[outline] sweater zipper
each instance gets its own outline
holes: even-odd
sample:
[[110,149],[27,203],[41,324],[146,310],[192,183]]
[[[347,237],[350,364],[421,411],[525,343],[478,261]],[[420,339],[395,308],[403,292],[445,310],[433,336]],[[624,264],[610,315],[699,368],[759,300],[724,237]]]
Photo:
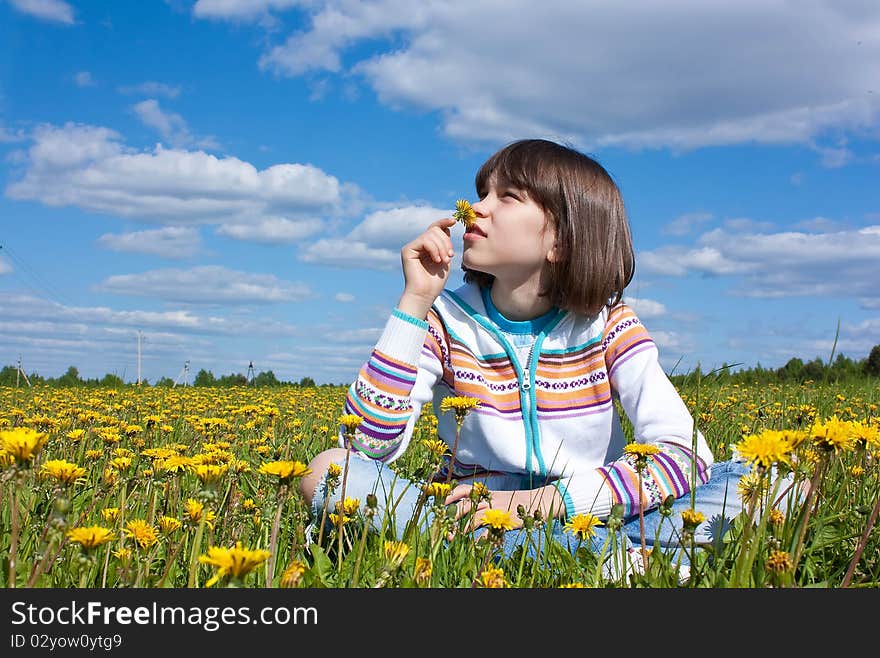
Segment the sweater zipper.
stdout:
[[532,343],[522,374],[521,389],[524,391],[529,391],[531,387],[530,379],[531,375],[531,364],[534,352],[535,342]]

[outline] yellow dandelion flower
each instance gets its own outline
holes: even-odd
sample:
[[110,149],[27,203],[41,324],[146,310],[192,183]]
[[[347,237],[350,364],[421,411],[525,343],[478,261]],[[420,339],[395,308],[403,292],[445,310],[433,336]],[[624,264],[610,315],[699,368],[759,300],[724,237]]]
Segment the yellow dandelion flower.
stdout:
[[327,469],[327,475],[331,478],[337,478],[341,475],[342,469],[341,465],[334,463],[330,463]]
[[448,444],[444,441],[440,439],[425,439],[420,442],[428,451],[436,457],[442,457],[448,450]]
[[350,497],[346,497],[344,502],[342,506],[343,513],[347,515],[354,515],[358,511],[360,504],[359,499]]
[[473,502],[489,501],[491,495],[487,486],[482,482],[475,482],[472,487],[469,497]]
[[602,521],[597,517],[591,514],[587,513],[585,514],[577,514],[571,517],[564,525],[563,531],[576,535],[581,541],[595,536],[595,527],[603,525]]
[[133,539],[138,546],[143,549],[147,549],[154,545],[158,540],[158,530],[145,521],[138,519],[127,522],[125,529],[125,534],[127,538]]
[[213,484],[219,482],[225,475],[229,468],[228,464],[198,464],[193,469],[199,480],[205,484]]
[[791,444],[781,432],[772,431],[765,431],[760,434],[755,434],[744,437],[735,447],[737,451],[746,461],[755,464],[764,469],[769,469],[775,464],[783,463],[790,464],[789,459],[792,448]]
[[660,452],[660,449],[656,446],[652,444],[636,443],[630,443],[624,446],[624,453],[632,456],[646,458]]
[[131,466],[132,462],[132,458],[127,456],[122,456],[114,458],[110,461],[110,466],[120,471],[126,470]]
[[783,512],[778,509],[774,508],[770,510],[768,518],[769,523],[774,526],[778,526],[783,524],[785,520],[785,516]]
[[172,454],[160,460],[157,467],[160,471],[174,474],[183,472],[194,466],[194,460],[190,457],[177,454]]
[[301,582],[307,566],[302,562],[294,559],[284,571],[280,579],[279,586],[282,588],[297,588]]
[[480,399],[475,397],[465,396],[448,396],[441,401],[440,408],[441,412],[445,412],[452,410],[466,413],[480,405]]
[[345,515],[341,515],[334,513],[329,513],[328,517],[332,524],[336,527],[341,527],[348,523],[352,521],[351,517]]
[[205,583],[205,587],[210,587],[223,577],[230,576],[237,579],[249,573],[266,561],[271,556],[270,552],[262,549],[244,549],[241,541],[231,548],[213,546],[209,547],[207,554],[198,556],[200,563],[207,564],[217,567],[216,575]]
[[705,515],[701,512],[691,509],[686,509],[681,512],[681,515],[684,527],[691,530],[695,529],[701,523],[705,520]]
[[20,427],[10,430],[0,430],[0,448],[13,457],[17,463],[21,465],[31,462],[41,450],[48,438],[47,434],[38,432],[29,428]]
[[457,199],[455,206],[455,210],[452,217],[457,221],[463,224],[466,228],[470,228],[475,223],[477,218],[476,213],[469,202],[464,199]]
[[504,588],[508,586],[504,575],[503,569],[494,567],[488,567],[480,573],[480,582],[484,588]]
[[489,509],[484,511],[482,520],[483,524],[497,531],[505,531],[514,529],[516,526],[513,516],[510,511],[499,509]]
[[66,433],[65,436],[70,439],[74,442],[80,441],[85,433],[85,430],[81,429],[75,429]]
[[346,414],[339,416],[338,421],[341,426],[345,427],[346,430],[350,432],[354,431],[362,422],[363,418],[355,414]]
[[766,563],[766,568],[770,571],[776,573],[782,573],[791,569],[792,567],[792,562],[790,554],[787,552],[779,550],[774,550],[768,557]]
[[258,472],[264,474],[277,476],[279,479],[279,483],[288,483],[291,479],[302,477],[312,472],[311,469],[305,464],[299,461],[289,461],[282,460],[278,461],[268,462],[260,465]]
[[52,477],[60,483],[66,485],[72,485],[86,474],[86,469],[65,460],[49,460],[42,464],[41,469],[41,473],[46,476]]
[[91,550],[103,544],[114,540],[116,537],[112,530],[101,526],[90,526],[86,527],[80,527],[69,530],[66,535],[70,541],[81,545],[84,550]]
[[588,587],[584,584],[579,582],[572,582],[574,583],[569,583],[561,585],[560,588],[586,588]]
[[425,585],[429,583],[432,575],[432,563],[429,558],[421,557],[417,557],[415,562],[413,578],[418,585]]
[[111,551],[111,554],[119,560],[124,563],[129,562],[132,558],[133,554],[131,549],[123,547],[116,550]]
[[116,522],[118,519],[120,511],[118,507],[109,507],[101,510],[101,515],[103,519],[107,522],[112,524]]
[[449,494],[453,486],[449,483],[432,482],[424,485],[423,490],[426,496],[433,497],[439,500],[444,500]]
[[160,532],[165,535],[169,535],[182,527],[181,521],[174,517],[166,516],[161,516],[158,520],[158,524]]
[[386,561],[390,568],[399,568],[410,551],[410,547],[405,542],[399,541],[395,541],[385,540],[383,550]]
[[245,511],[250,512],[256,509],[256,504],[252,498],[247,498],[242,501],[241,506]]
[[103,456],[103,451],[96,449],[88,449],[84,454],[85,460],[96,460]]

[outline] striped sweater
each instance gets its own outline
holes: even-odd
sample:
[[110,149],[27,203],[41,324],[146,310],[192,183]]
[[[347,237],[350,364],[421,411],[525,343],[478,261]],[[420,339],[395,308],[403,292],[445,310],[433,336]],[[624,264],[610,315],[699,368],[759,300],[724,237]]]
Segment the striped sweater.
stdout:
[[394,310],[368,360],[346,395],[345,412],[363,417],[352,442],[353,449],[373,459],[391,462],[406,450],[423,405],[431,400],[438,420],[438,436],[451,446],[455,443],[456,427],[454,412],[440,413],[440,401],[449,396],[479,397],[481,404],[467,414],[461,428],[452,476],[460,482],[483,480],[489,489],[529,489],[553,483],[564,499],[566,517],[586,513],[605,519],[614,504],[622,503],[626,517],[639,512],[639,478],[633,458],[623,453],[626,440],[615,401],[619,402],[633,428],[634,441],[655,445],[660,451],[651,457],[640,479],[645,510],[658,506],[670,493],[677,498],[689,492],[691,482],[706,483],[714,457],[700,431],[694,432],[693,418],[660,365],[655,344],[631,308],[622,303],[591,318],[560,310],[541,330],[526,363],[521,363],[513,346],[491,320],[479,288],[473,283],[441,293],[424,321]]

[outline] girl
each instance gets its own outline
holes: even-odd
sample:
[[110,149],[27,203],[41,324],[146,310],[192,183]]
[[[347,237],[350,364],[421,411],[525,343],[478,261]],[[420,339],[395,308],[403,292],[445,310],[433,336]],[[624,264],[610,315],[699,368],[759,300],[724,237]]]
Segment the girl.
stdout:
[[[454,290],[445,289],[454,252],[450,231],[454,218],[439,219],[400,251],[405,284],[401,297],[373,351],[348,391],[344,411],[362,418],[351,440],[351,460],[342,447],[321,452],[310,463],[312,473],[301,480],[301,490],[316,517],[339,501],[340,486],[328,492],[325,475],[331,463],[347,466],[345,496],[364,500],[371,491],[379,500],[378,523],[388,511],[399,536],[417,505],[421,489],[401,478],[388,466],[406,450],[423,404],[432,400],[439,421],[438,436],[455,449],[439,479],[458,482],[446,500],[458,519],[472,511],[470,491],[478,481],[489,490],[489,500],[478,503],[470,526],[478,529],[488,508],[509,510],[516,526],[535,513],[552,524],[553,536],[566,545],[565,521],[588,519],[596,548],[604,543],[604,524],[615,505],[622,506],[625,533],[638,543],[643,532],[649,545],[677,542],[682,524],[679,511],[693,506],[706,517],[696,537],[705,540],[709,529],[742,511],[736,495],[736,481],[748,466],[735,462],[713,465],[713,455],[673,385],[660,366],[656,346],[633,310],[620,300],[634,273],[634,252],[623,201],[615,183],[600,163],[573,149],[550,141],[536,139],[513,142],[489,158],[476,174],[475,218],[463,236],[464,285]],[[442,401],[454,395],[480,400],[461,423],[457,444],[455,414],[439,413]],[[640,462],[637,451],[625,450],[626,441],[615,403],[619,402],[632,425],[635,441],[654,454]],[[503,551],[508,554],[524,541],[524,528],[506,531]],[[345,432],[340,431],[340,446],[346,446]]]

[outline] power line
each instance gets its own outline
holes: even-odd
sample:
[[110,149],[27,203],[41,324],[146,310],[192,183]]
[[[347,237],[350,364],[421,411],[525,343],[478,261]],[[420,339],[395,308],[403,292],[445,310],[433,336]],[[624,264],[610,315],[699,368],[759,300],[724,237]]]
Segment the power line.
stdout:
[[[71,303],[60,290],[56,288],[42,277],[39,273],[29,266],[27,262],[13,249],[6,242],[0,245],[0,256],[5,256],[14,264],[13,273],[23,280],[28,289],[62,306],[71,307]],[[23,275],[27,275],[31,280],[30,282],[26,281]]]

